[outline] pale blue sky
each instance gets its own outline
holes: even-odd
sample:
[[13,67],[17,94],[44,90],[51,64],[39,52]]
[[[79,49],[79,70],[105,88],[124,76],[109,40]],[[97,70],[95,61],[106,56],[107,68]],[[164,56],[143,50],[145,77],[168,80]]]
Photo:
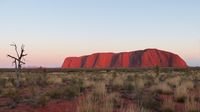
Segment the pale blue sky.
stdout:
[[13,54],[13,49],[9,47],[10,43],[14,42],[18,44],[25,43],[28,55],[26,59],[27,65],[25,66],[37,66],[60,67],[65,57],[70,56],[77,56],[94,53],[95,52],[110,52],[131,51],[149,48],[156,48],[173,52],[184,58],[190,66],[200,66],[200,0],[119,0],[58,0],[0,0],[0,67],[11,67],[11,60],[6,57],[7,52]]

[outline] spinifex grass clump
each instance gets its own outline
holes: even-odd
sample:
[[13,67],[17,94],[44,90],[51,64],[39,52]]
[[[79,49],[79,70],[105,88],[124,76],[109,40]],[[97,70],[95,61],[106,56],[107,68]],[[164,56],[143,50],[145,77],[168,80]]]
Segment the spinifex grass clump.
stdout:
[[195,102],[195,97],[193,96],[188,96],[187,100],[186,98],[185,107],[185,111],[188,112],[200,112],[200,103],[196,101]]
[[135,84],[136,76],[128,75],[130,76],[127,76],[126,80],[124,82],[123,88],[127,93],[131,93],[134,92],[135,88]]
[[114,77],[111,81],[110,85],[111,85],[112,90],[116,90],[117,91],[121,90],[124,84],[124,81],[121,77],[117,76],[119,77]]
[[20,97],[19,90],[15,88],[9,88],[5,91],[4,96],[10,98],[12,101],[9,106],[11,107],[9,108],[15,108],[18,103],[19,103],[20,99]]
[[152,90],[160,94],[172,94],[173,93],[172,89],[168,84],[164,82],[161,82],[156,85],[152,86]]
[[0,88],[4,88],[6,84],[6,79],[2,78],[0,78]]
[[187,97],[188,91],[186,87],[187,86],[181,85],[177,87],[174,93],[175,102],[176,101],[182,103],[184,103]]
[[59,87],[60,88],[56,88],[52,90],[51,89],[48,93],[47,91],[47,95],[51,98],[55,99],[59,99],[63,98],[66,99],[70,99],[70,100],[74,98],[75,98],[75,97],[80,95],[80,93],[84,91],[85,87],[83,84],[83,81],[80,79],[75,79],[73,80],[72,80],[70,84],[66,85],[65,86],[61,88]]
[[162,107],[161,111],[162,109],[162,112],[175,112],[175,102],[171,99],[167,99],[163,101]]

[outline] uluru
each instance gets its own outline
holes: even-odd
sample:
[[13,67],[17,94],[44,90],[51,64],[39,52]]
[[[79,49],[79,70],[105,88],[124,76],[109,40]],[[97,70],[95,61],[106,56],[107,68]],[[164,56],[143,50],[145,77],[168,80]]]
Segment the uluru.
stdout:
[[169,67],[182,68],[186,68],[187,66],[186,62],[179,56],[176,54],[169,52],[161,50],[155,49],[144,49],[146,50],[141,50],[128,52],[112,53],[113,52],[101,53],[94,53],[94,54],[77,57],[67,57],[64,61],[62,68],[124,68],[143,67],[153,67],[157,66],[162,67]]

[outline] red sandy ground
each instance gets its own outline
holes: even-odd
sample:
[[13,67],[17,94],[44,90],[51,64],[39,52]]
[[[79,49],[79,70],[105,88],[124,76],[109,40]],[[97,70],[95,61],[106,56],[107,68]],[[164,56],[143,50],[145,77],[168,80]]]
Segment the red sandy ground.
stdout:
[[[53,100],[49,101],[47,105],[43,107],[34,107],[27,104],[23,103],[18,104],[16,108],[12,109],[11,109],[7,107],[0,107],[0,112],[76,112],[76,107],[81,97],[80,97],[73,100],[57,100]],[[175,103],[175,108],[176,112],[184,112],[184,107],[185,109],[184,103]],[[132,101],[127,99],[123,99],[121,104],[124,106],[133,105],[135,108],[136,106],[136,104]],[[8,104],[11,100],[8,98],[0,98],[0,105]],[[161,95],[159,96],[160,100],[165,100],[173,97],[171,96],[173,95]],[[120,111],[116,109],[112,112],[120,112]]]
[[0,112],[75,112],[76,106],[76,102],[77,104],[76,100],[69,101],[65,100],[54,100],[50,101],[47,105],[43,107],[39,107],[35,108],[29,105],[20,103],[21,104],[18,104],[16,108],[12,109],[6,108],[0,108]]

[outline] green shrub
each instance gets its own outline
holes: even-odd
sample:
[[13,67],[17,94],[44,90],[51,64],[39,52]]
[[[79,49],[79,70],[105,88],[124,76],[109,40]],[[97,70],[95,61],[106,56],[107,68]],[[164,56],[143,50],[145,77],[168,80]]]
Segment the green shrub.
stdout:
[[66,87],[62,88],[58,88],[50,91],[46,93],[46,95],[53,99],[57,99],[62,98],[70,99],[70,100],[79,95],[81,90],[81,87],[80,86],[76,84],[77,85],[70,85]]
[[63,95],[63,88],[61,89],[55,89],[50,91],[46,93],[46,95],[53,99],[58,99],[62,97]]
[[41,76],[41,74],[37,76],[36,79],[36,84],[40,86],[44,86],[43,87],[48,85],[47,76],[48,75],[42,74]]
[[65,88],[64,89],[63,93],[64,97],[71,100],[72,99],[80,94],[80,86],[78,85],[72,85],[70,86],[69,86]]
[[152,92],[153,93],[140,93],[140,98],[139,96],[140,100],[139,98],[138,100],[144,108],[156,110],[154,109],[160,109],[161,105],[161,103],[157,100],[155,98],[156,94]]
[[133,83],[129,82],[125,82],[124,86],[124,90],[128,92],[128,93],[132,93],[135,89],[135,85],[134,87]]
[[128,75],[126,81],[134,81],[135,77],[132,75]]
[[6,79],[0,78],[0,87],[5,87],[6,81]]

